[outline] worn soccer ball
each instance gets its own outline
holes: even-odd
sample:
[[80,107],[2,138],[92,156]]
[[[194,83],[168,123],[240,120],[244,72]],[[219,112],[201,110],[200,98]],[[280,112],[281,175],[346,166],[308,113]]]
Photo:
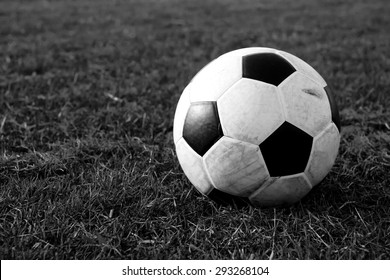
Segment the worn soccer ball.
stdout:
[[201,69],[184,90],[180,98],[175,112],[173,133],[177,156],[182,169],[190,181],[201,193],[221,202],[239,199],[247,201],[258,207],[269,207],[289,205],[297,202],[303,197],[328,174],[334,163],[338,152],[340,140],[340,126],[338,109],[333,96],[325,80],[308,64],[299,58],[287,52],[269,48],[244,48],[227,53],[217,58]]

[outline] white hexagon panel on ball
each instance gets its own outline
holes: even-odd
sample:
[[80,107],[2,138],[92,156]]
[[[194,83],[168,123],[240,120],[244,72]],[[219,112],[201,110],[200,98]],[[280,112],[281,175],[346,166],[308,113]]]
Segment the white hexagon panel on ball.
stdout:
[[225,54],[212,61],[199,71],[190,83],[192,87],[190,98],[191,102],[204,101],[215,101],[230,87],[242,77],[242,58],[239,56]]
[[321,75],[311,66],[303,60],[300,58],[292,54],[282,51],[278,50],[278,53],[288,60],[298,71],[304,74],[308,77],[312,79],[316,82],[322,87],[325,87],[327,84]]
[[306,174],[313,186],[316,185],[323,180],[326,175],[327,175],[334,164],[335,160],[337,156],[340,142],[340,135],[338,129],[333,122],[327,126],[328,127],[313,139],[313,145],[311,153],[308,164],[305,171]]
[[277,53],[278,50],[272,48],[262,47],[250,47],[246,48],[243,48],[231,51],[223,55],[233,55],[240,56],[240,57],[253,54],[264,53]]
[[255,206],[260,207],[265,207],[286,206],[291,205],[297,202],[301,199],[311,190],[312,186],[310,182],[304,173],[300,173],[292,175],[279,177],[272,177],[258,190],[249,197],[250,202]]
[[204,156],[204,160],[206,169],[215,188],[230,194],[243,197],[247,197],[257,189],[269,176],[265,163],[260,151],[259,146],[223,136]]
[[279,85],[279,89],[281,90],[284,107],[287,121],[295,125],[314,137],[324,129],[331,122],[332,114],[326,91],[317,83],[300,72],[295,72]]
[[244,78],[236,83],[219,98],[217,102],[221,124],[224,135],[243,141],[258,145],[272,133],[277,128],[284,122],[283,109],[279,97],[277,88],[273,85],[250,79]]

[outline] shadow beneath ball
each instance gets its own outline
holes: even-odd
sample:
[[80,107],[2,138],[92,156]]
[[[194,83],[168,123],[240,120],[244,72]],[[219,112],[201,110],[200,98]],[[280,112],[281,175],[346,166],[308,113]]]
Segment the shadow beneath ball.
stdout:
[[297,203],[293,204],[287,203],[283,203],[276,205],[267,205],[261,206],[257,205],[257,206],[252,204],[248,198],[242,197],[237,196],[226,193],[216,189],[214,189],[208,194],[208,198],[209,198],[218,205],[227,207],[230,206],[239,210],[240,210],[246,207],[252,207],[262,209],[287,209],[294,206]]
[[217,189],[213,189],[207,196],[217,204],[223,206],[232,206],[238,209],[242,209],[242,208],[250,206],[251,204],[248,198],[240,197],[223,192]]

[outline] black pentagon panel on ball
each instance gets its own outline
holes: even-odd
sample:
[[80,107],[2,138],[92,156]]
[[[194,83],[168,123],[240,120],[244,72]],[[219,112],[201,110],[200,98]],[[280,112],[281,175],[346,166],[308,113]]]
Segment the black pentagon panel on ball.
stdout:
[[340,120],[339,114],[338,107],[333,94],[332,91],[329,86],[325,86],[324,89],[326,91],[330,105],[331,108],[332,120],[335,123],[340,133],[341,129]]
[[304,172],[309,159],[312,147],[313,137],[302,130],[288,122],[285,122],[277,129],[265,140],[260,145],[260,149],[269,172],[272,177],[291,175]]
[[289,76],[297,70],[287,61],[287,60],[280,56],[276,54],[272,53],[258,53],[249,55],[243,57],[243,77],[260,81],[271,84],[277,86]]
[[223,206],[234,205],[238,207],[239,208],[244,207],[250,205],[250,202],[248,198],[244,197],[240,197],[226,193],[215,188],[208,194],[208,197],[218,204]]
[[196,152],[201,156],[202,156],[219,140],[223,135],[218,114],[217,103],[213,101],[203,101],[201,102],[195,102],[191,104],[186,116],[183,129],[183,137],[192,149]]

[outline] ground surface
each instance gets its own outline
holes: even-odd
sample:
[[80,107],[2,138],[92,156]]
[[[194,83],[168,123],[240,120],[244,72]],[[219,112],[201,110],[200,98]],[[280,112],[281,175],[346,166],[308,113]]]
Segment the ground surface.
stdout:
[[[0,259],[299,259],[390,259],[390,38],[390,7],[387,0],[360,1],[249,1],[130,0],[126,1],[2,1],[0,15]],[[247,46],[267,46],[285,50],[301,57],[317,69],[333,87],[341,114],[342,136],[339,156],[330,175],[299,204],[283,209],[255,209],[218,206],[192,188],[179,167],[173,148],[172,125],[176,103],[182,90],[196,72],[210,60],[227,51]]]

